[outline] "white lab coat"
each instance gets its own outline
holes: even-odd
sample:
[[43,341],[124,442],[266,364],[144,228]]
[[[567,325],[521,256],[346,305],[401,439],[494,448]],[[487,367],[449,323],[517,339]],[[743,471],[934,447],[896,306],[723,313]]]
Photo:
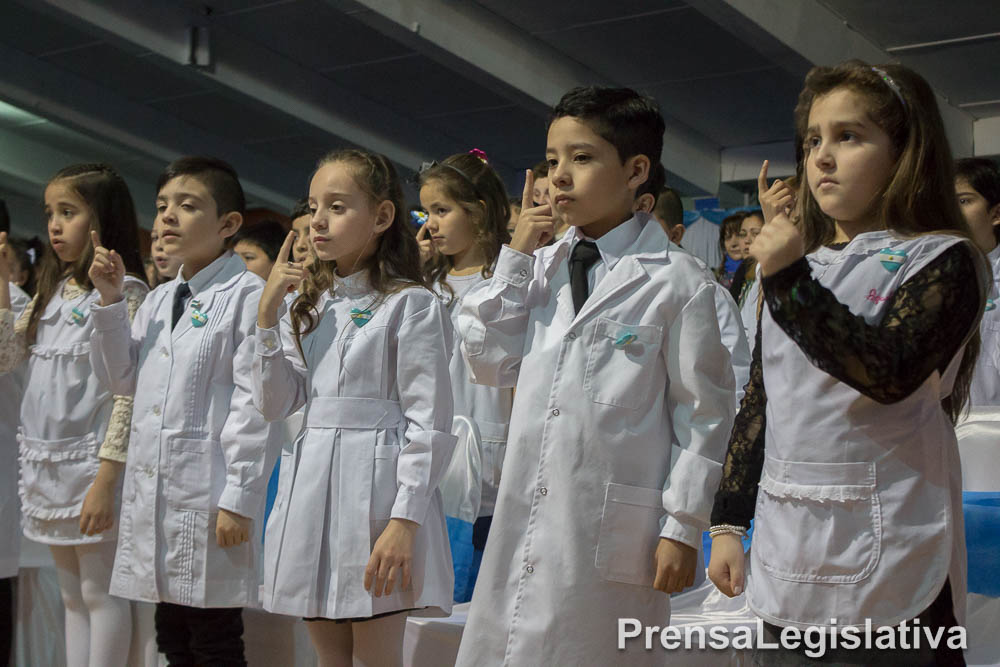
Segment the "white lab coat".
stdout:
[[[253,366],[253,401],[268,420],[283,420],[305,405],[304,428],[293,444],[282,452],[277,497],[268,522],[265,544],[263,606],[267,611],[305,617],[360,618],[403,609],[424,609],[425,615],[447,615],[451,608],[454,579],[439,484],[448,465],[457,439],[452,434],[452,398],[447,366],[452,330],[443,305],[433,293],[422,288],[408,288],[382,297],[372,289],[363,270],[337,282],[334,296],[323,294],[317,307],[320,318],[315,330],[302,339],[304,362],[295,345],[288,316],[275,328],[257,330],[257,351]],[[373,546],[392,517],[420,523],[414,542],[411,588],[376,598],[363,587],[364,574]],[[359,327],[351,317],[351,309],[370,310],[370,320]]]
[[506,442],[513,399],[513,389],[492,387],[473,383],[461,352],[461,341],[457,320],[463,298],[468,291],[485,280],[479,272],[469,276],[448,276],[447,281],[454,291],[454,297],[443,289],[441,295],[446,301],[454,330],[450,373],[454,399],[454,415],[468,417],[476,426],[481,437],[482,455],[482,492],[479,517],[493,516],[506,448]]
[[[93,536],[81,535],[79,521],[83,502],[100,466],[99,450],[107,432],[112,411],[113,397],[107,386],[96,382],[90,354],[95,308],[100,296],[97,290],[90,290],[73,299],[65,300],[62,295],[67,278],[60,282],[41,315],[28,361],[28,377],[21,406],[20,459],[20,494],[25,536],[37,542],[67,545],[101,542],[116,539],[114,530]],[[142,291],[149,289],[142,281],[127,275],[125,281]],[[128,318],[126,303],[123,299],[124,318]]]
[[[911,396],[891,404],[878,403],[814,366],[794,341],[774,321],[767,306],[762,313],[762,368],[767,399],[765,459],[756,506],[748,591],[750,608],[768,622],[784,626],[828,625],[836,617],[838,626],[891,625],[914,618],[931,604],[949,576],[956,616],[961,623],[965,606],[966,566],[960,468],[955,432],[939,402],[951,392],[964,349],[960,348],[943,375],[935,371]],[[947,248],[962,241],[955,236],[927,235],[905,241],[883,231],[859,234],[840,252],[823,248],[807,256],[814,277],[854,313],[872,324],[882,321],[894,291]],[[894,273],[883,267],[881,249],[905,250],[903,265]]]
[[[744,394],[745,386],[749,379],[753,332],[747,330],[739,307],[727,288],[715,281],[715,298],[717,315],[722,341],[730,353],[732,367],[735,378],[735,401],[737,410]],[[700,267],[711,275],[711,269],[699,258],[695,257]]]
[[714,281],[688,253],[671,248],[659,225],[644,214],[637,214],[640,231],[600,281],[575,317],[566,261],[575,229],[531,257],[504,247],[492,279],[466,296],[459,316],[465,356],[475,381],[504,388],[517,384],[506,460],[495,514],[458,657],[458,665],[662,664],[663,654],[641,650],[617,651],[617,619],[622,616],[661,626],[669,624],[670,596],[653,589],[654,553],[662,536],[697,548],[707,524],[735,411],[732,363],[719,331]]
[[[229,251],[193,277],[189,285],[208,322],[202,327],[192,326],[193,301],[171,332],[172,304],[180,277],[155,289],[138,310],[130,331],[124,301],[94,310],[93,360],[96,376],[117,395],[134,395],[133,424],[125,475],[119,539],[111,585],[112,594],[131,599],[199,607],[239,607],[253,604],[257,596],[256,558],[267,482],[280,441],[280,428],[272,429],[252,405],[250,385],[254,329],[262,281]],[[250,541],[235,547],[219,548],[214,531],[219,507],[254,520]]]
[[[19,464],[17,433],[20,422],[20,407],[25,385],[26,364],[22,363],[18,368],[10,372],[0,374],[0,417],[0,506],[0,578],[14,577],[18,574],[21,537],[21,512],[18,494]],[[15,284],[9,283],[12,318],[17,321],[30,301],[30,297]]]
[[740,307],[740,313],[743,322],[751,353],[752,354],[755,344],[758,319],[758,309],[760,302],[760,298],[761,280],[755,279],[751,285],[747,288],[745,298],[743,303]]
[[981,346],[970,388],[969,405],[975,407],[1000,407],[1000,244],[987,257],[992,268],[993,282],[986,311],[981,322]]

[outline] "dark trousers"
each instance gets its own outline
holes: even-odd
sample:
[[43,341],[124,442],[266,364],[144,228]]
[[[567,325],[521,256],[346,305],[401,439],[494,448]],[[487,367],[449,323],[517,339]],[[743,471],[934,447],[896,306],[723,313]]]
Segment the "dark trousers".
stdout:
[[2,578],[0,582],[0,667],[9,667],[13,644],[13,636],[15,625],[15,609],[14,604],[15,596],[14,592],[16,578]]
[[157,603],[155,613],[155,624],[158,650],[165,655],[170,667],[245,667],[242,612],[242,608],[197,608],[165,603]]
[[[938,648],[933,650],[922,636],[920,649],[907,649],[881,650],[873,648],[868,651],[862,648],[851,650],[840,648],[828,651],[820,659],[806,656],[804,647],[794,650],[782,648],[773,650],[754,650],[754,665],[769,667],[778,667],[807,665],[874,666],[896,667],[903,665],[910,667],[958,667],[966,665],[962,650],[947,648],[948,629],[957,625],[950,588],[950,581],[946,581],[941,591],[929,607],[918,616],[920,627],[945,628]],[[778,643],[783,628],[764,622],[763,627],[764,638],[770,643]]]

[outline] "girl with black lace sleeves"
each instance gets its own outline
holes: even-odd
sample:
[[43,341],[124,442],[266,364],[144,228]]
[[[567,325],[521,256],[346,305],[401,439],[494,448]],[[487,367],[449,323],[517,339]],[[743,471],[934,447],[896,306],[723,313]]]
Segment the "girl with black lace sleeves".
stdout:
[[[804,139],[803,182],[798,193],[802,217],[797,225],[789,221],[787,193],[767,184],[765,164],[758,183],[767,224],[749,250],[761,268],[763,301],[750,380],[734,428],[713,513],[713,545],[709,576],[727,596],[743,590],[746,567],[740,537],[755,519],[747,600],[763,621],[765,638],[776,640],[785,627],[824,626],[837,633],[845,659],[873,664],[964,664],[958,642],[965,636],[957,621],[964,610],[966,560],[961,505],[961,475],[953,423],[965,403],[979,342],[978,325],[984,309],[989,268],[972,242],[953,195],[950,154],[933,93],[922,78],[900,65],[874,68],[854,60],[834,68],[815,67],[808,76],[796,112],[797,135]],[[892,626],[917,618],[923,626],[944,631],[941,644],[891,652],[857,650],[866,627]],[[756,655],[761,664],[804,664],[811,659],[799,651],[781,649]]]

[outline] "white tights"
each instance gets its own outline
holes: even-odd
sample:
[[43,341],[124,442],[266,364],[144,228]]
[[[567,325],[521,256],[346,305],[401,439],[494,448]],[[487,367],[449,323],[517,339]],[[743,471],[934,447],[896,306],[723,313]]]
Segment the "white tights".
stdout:
[[109,541],[93,544],[50,547],[56,566],[61,595],[65,608],[65,632],[67,667],[123,667],[127,661],[130,647],[132,623],[131,606],[128,600],[110,596],[109,591],[116,541]]
[[403,639],[408,612],[401,612],[377,619],[360,622],[338,623],[331,621],[310,621],[306,623],[314,647],[318,656],[318,667],[397,667],[402,665]]

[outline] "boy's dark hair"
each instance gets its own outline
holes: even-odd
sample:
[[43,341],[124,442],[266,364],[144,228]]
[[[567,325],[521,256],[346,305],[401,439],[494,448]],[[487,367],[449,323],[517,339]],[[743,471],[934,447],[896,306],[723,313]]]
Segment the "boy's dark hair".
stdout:
[[988,206],[992,207],[1000,203],[1000,168],[993,160],[986,158],[963,158],[955,161],[955,173],[956,179],[961,179],[965,181],[987,201]]
[[535,179],[544,178],[548,178],[549,165],[546,159],[536,164],[532,168],[532,172]]
[[291,211],[290,216],[290,220],[294,221],[294,220],[307,215],[311,217],[312,213],[308,202],[308,198],[302,198],[296,202]]
[[661,191],[654,207],[654,214],[665,222],[670,229],[680,224],[683,224],[684,218],[684,213],[683,204],[680,197],[676,191],[668,187],[664,187]]
[[0,198],[0,232],[10,232],[11,225],[9,213],[5,201]]
[[660,162],[652,163],[649,175],[646,181],[640,185],[636,192],[636,197],[649,193],[653,195],[654,199],[654,209],[656,203],[659,199],[660,193],[664,189],[666,178],[665,170]]
[[646,155],[654,165],[661,161],[663,138],[665,123],[655,100],[641,95],[632,89],[590,86],[575,88],[566,93],[552,111],[549,117],[549,127],[556,120],[563,117],[577,118],[584,122],[596,133],[614,146],[622,163],[629,158],[638,155]]
[[205,156],[186,156],[178,159],[169,164],[159,177],[156,186],[158,194],[169,181],[182,176],[191,176],[202,182],[209,191],[215,202],[218,218],[231,212],[245,213],[245,196],[236,171],[229,163],[217,158]]
[[244,225],[234,236],[232,240],[232,247],[241,241],[250,243],[260,248],[267,255],[271,262],[276,261],[278,254],[287,234],[283,224],[271,219],[267,219],[248,227]]

